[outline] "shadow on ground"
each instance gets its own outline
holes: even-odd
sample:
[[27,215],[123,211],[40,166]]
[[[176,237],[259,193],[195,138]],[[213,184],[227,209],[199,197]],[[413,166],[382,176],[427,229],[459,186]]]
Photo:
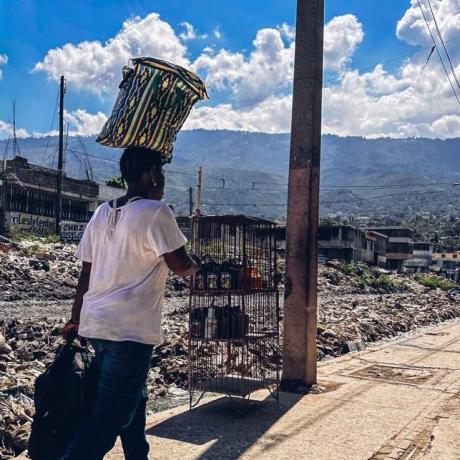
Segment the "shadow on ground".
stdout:
[[197,445],[203,445],[215,441],[198,459],[206,459],[224,458],[228,460],[236,459],[254,443],[301,399],[304,395],[280,392],[280,403],[268,396],[264,401],[251,401],[235,400],[225,397],[201,405],[191,410],[173,417],[149,429],[146,434]]

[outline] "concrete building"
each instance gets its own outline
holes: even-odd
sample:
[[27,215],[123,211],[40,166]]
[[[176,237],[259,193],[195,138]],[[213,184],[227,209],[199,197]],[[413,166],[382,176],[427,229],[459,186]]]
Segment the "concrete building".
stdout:
[[386,256],[387,260],[387,268],[393,270],[404,270],[404,262],[413,258],[414,238],[414,231],[408,228],[397,226],[393,227],[379,227],[369,228],[368,230],[388,236],[387,252]]
[[378,232],[366,230],[365,235],[366,240],[373,241],[373,246],[371,251],[366,254],[364,259],[366,262],[379,267],[385,268],[387,265],[387,256],[388,236]]
[[404,266],[408,271],[417,272],[428,272],[429,268],[432,263],[433,255],[433,244],[426,242],[414,242],[413,253],[413,258],[405,261]]
[[328,259],[336,259],[351,262],[363,261],[365,254],[367,259],[373,258],[373,248],[374,242],[371,240],[366,240],[364,231],[349,225],[321,225],[318,230],[319,256]]
[[430,267],[435,271],[444,276],[456,282],[458,282],[460,278],[460,251],[456,252],[446,253],[433,253],[432,257],[432,261],[433,265]]
[[[55,217],[56,171],[51,169],[31,164],[25,158],[19,157],[3,162],[0,167],[0,230],[4,233],[11,234],[17,232],[23,232],[43,236],[55,233]],[[71,178],[64,174],[62,188],[62,214],[61,235],[64,240],[78,240],[81,236],[90,217],[97,205],[98,200],[99,186],[95,182]]]

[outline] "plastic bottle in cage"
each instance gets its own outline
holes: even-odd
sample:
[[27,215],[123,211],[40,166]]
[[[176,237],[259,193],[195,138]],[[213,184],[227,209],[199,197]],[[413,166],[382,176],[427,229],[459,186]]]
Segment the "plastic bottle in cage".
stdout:
[[205,338],[209,338],[208,339],[217,337],[217,333],[218,325],[214,307],[210,307],[208,311],[208,314],[205,323]]

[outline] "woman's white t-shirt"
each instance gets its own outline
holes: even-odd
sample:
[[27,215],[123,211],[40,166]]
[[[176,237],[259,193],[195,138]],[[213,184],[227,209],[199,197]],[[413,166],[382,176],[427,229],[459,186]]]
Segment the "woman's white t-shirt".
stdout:
[[92,263],[89,288],[83,299],[83,304],[80,317],[79,334],[84,337],[121,341],[127,340],[149,344],[157,344],[163,341],[161,322],[163,298],[168,269],[163,255],[182,247],[187,240],[178,227],[174,215],[167,205],[159,201],[141,199],[131,202],[115,210],[107,203],[102,204],[95,212],[87,227],[75,255],[83,261]]

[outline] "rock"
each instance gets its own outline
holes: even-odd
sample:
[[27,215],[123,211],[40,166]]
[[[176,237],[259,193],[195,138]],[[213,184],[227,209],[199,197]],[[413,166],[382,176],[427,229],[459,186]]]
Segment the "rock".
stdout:
[[67,278],[64,282],[65,285],[68,286],[73,287],[77,287],[78,283],[78,281],[72,278]]
[[321,336],[324,338],[334,338],[336,337],[336,333],[333,331],[329,329],[322,331]]
[[0,345],[0,354],[8,354],[12,352],[12,350],[11,346],[6,343],[2,343],[4,344]]

